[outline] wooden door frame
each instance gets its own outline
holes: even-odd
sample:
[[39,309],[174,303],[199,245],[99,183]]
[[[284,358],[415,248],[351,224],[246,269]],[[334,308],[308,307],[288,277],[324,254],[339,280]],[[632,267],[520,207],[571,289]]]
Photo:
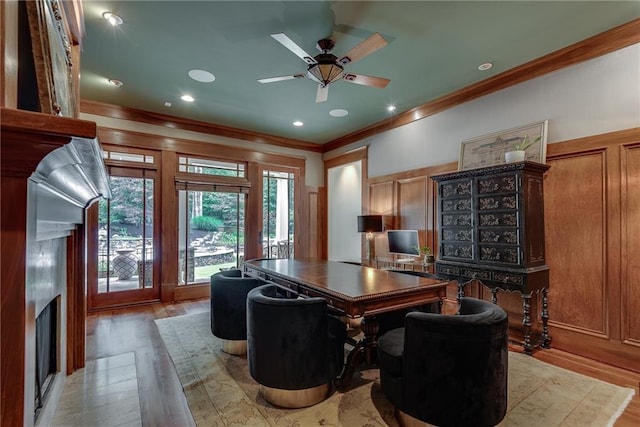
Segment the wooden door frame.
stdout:
[[286,173],[294,175],[294,193],[293,197],[294,201],[294,257],[296,257],[300,250],[306,246],[303,242],[302,229],[300,218],[304,218],[304,214],[302,208],[302,189],[304,184],[301,180],[301,169],[293,166],[288,166],[268,164],[258,164],[256,169],[257,179],[254,181],[258,184],[251,188],[257,195],[255,203],[258,204],[252,212],[256,214],[257,222],[255,245],[255,252],[253,258],[261,258],[263,251],[262,243],[258,238],[263,230],[264,226],[263,217],[263,194],[264,188],[263,184],[264,176],[264,171],[269,171]]
[[[98,294],[98,262],[97,258],[98,248],[98,203],[87,210],[87,222],[89,231],[87,235],[87,311],[95,311],[122,306],[160,301],[161,295],[160,279],[162,262],[161,257],[162,250],[160,214],[161,204],[161,192],[160,177],[155,167],[149,167],[142,164],[124,164],[120,162],[106,162],[108,166],[109,176],[149,179],[153,179],[153,245],[153,288],[134,289],[104,294]],[[112,175],[112,171],[118,172]]]

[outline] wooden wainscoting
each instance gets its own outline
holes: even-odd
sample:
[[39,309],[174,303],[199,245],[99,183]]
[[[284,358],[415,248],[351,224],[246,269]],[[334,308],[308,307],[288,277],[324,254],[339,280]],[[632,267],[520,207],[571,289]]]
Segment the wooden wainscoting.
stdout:
[[[640,371],[640,128],[635,128],[548,145],[547,162],[551,167],[544,177],[546,261],[550,268],[549,312],[552,347],[634,371]],[[457,164],[442,165],[368,179],[369,212],[395,216],[395,228],[418,228],[424,231],[425,242],[437,253],[437,197],[429,176],[456,170]],[[522,300],[517,293],[500,292],[498,302],[509,314],[511,333],[517,340],[522,318]],[[491,295],[486,287],[472,284],[464,290],[467,295],[488,299]],[[540,300],[533,298],[531,310],[534,329],[540,329]],[[386,239],[377,241],[376,253],[381,257],[387,253]],[[448,298],[455,298],[455,285],[447,291]]]
[[640,229],[640,129],[632,129],[550,145],[547,160],[551,167],[545,178],[545,201],[546,257],[550,270],[550,319],[552,346],[614,365],[640,372]]

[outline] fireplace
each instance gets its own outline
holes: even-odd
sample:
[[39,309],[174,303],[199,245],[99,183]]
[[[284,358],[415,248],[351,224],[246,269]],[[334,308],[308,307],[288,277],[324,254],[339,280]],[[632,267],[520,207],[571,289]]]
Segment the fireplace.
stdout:
[[49,302],[37,317],[35,324],[35,400],[34,404],[35,412],[35,418],[36,424],[41,410],[44,406],[46,398],[47,398],[55,376],[58,371],[58,347],[59,343],[58,336],[58,312],[59,296],[53,300]]
[[1,245],[0,294],[3,300],[0,315],[0,354],[2,361],[0,371],[0,411],[3,425],[20,426],[47,425],[53,414],[67,375],[84,366],[86,288],[85,253],[85,210],[101,196],[110,197],[110,191],[95,123],[73,119],[0,107],[0,149],[0,172],[2,195],[0,199],[2,235]]

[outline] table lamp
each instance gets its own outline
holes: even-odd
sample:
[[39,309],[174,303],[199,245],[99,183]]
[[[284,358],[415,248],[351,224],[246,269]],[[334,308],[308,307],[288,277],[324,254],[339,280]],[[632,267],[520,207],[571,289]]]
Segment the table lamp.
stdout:
[[362,215],[358,217],[358,232],[362,232],[366,233],[367,245],[367,258],[369,262],[373,262],[375,258],[375,244],[374,233],[383,231],[383,219],[382,215]]

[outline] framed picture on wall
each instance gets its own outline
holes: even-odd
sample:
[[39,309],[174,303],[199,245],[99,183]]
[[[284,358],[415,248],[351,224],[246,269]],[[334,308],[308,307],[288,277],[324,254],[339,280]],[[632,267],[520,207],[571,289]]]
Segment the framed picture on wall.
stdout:
[[505,164],[505,153],[514,151],[520,148],[525,148],[524,160],[545,163],[546,159],[546,152],[548,120],[505,130],[463,141],[461,145],[458,167],[458,171]]
[[63,8],[59,0],[35,0],[26,2],[27,12],[31,37],[40,111],[44,113],[72,117],[77,117],[75,93],[73,88],[71,42],[70,35]]

